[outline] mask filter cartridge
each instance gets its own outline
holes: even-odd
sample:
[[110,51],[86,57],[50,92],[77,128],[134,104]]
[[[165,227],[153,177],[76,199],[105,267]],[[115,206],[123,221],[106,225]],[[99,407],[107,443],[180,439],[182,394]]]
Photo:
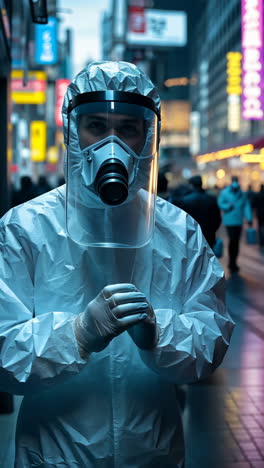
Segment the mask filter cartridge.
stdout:
[[128,195],[128,173],[126,168],[122,162],[118,159],[114,158],[110,158],[103,163],[98,172],[94,183],[94,187],[96,192],[100,197],[103,202],[107,204],[112,206],[120,204],[126,200]]

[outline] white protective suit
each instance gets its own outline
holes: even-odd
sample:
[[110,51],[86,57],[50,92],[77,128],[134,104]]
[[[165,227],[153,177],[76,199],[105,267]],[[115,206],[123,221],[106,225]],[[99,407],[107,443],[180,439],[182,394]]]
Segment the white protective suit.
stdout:
[[[183,466],[184,450],[181,418],[174,385],[193,382],[206,377],[221,363],[228,346],[234,324],[225,307],[223,270],[205,241],[197,223],[181,210],[158,197],[156,211],[156,224],[153,238],[145,247],[138,249],[89,248],[73,242],[65,233],[65,185],[9,211],[1,220],[0,233],[1,256],[0,261],[1,300],[0,305],[0,389],[24,396],[17,423],[15,467],[20,468],[34,467],[125,468],[166,468]],[[134,284],[148,299],[154,309],[159,330],[159,341],[154,349],[146,351],[138,348],[126,331],[113,339],[103,351],[90,353],[86,361],[80,357],[73,327],[76,318],[105,285],[121,282]]]

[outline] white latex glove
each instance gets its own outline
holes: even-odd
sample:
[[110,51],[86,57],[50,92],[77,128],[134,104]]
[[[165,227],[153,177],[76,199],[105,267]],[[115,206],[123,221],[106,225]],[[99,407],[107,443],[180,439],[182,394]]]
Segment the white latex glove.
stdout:
[[107,286],[88,304],[87,309],[76,317],[74,326],[76,339],[77,339],[79,350],[81,357],[86,358],[89,353],[94,352],[98,352],[104,349],[112,339],[131,327],[146,319],[148,315],[149,306],[144,295],[132,284],[116,284]]

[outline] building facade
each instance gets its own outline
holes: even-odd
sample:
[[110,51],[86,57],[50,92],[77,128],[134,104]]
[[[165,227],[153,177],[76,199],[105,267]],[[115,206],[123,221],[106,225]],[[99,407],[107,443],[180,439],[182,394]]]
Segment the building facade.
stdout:
[[[247,95],[259,93],[253,81],[257,79],[255,71],[245,79],[245,49],[242,42],[244,25],[246,20],[242,13],[242,6],[249,18],[255,18],[255,23],[250,19],[248,39],[249,48],[247,53],[252,57],[256,46],[257,36],[257,21],[258,13],[262,19],[263,9],[263,0],[246,2],[239,0],[208,0],[203,2],[203,7],[193,30],[191,39],[190,60],[191,75],[194,79],[190,90],[191,110],[191,147],[193,156],[199,170],[203,173],[206,184],[210,186],[217,184],[220,188],[229,183],[231,175],[239,175],[243,188],[251,184],[256,191],[260,184],[264,182],[263,165],[261,151],[264,146],[264,119],[253,113],[243,114],[243,106]],[[260,48],[263,49],[263,31],[259,31],[262,43]]]

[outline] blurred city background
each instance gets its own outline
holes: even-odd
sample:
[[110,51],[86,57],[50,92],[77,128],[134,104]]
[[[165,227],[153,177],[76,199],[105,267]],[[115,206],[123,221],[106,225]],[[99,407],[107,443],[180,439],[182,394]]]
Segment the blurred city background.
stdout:
[[[261,82],[263,75],[263,53],[262,22],[258,23],[254,14],[242,31],[241,0],[195,0],[103,0],[93,1],[77,0],[73,3],[69,0],[26,0],[14,1],[0,0],[0,68],[1,98],[0,102],[1,124],[0,170],[1,184],[0,211],[2,215],[11,203],[11,188],[19,189],[21,177],[29,176],[35,184],[44,175],[52,188],[63,178],[64,147],[61,114],[62,99],[68,83],[88,62],[95,60],[123,60],[134,62],[148,73],[160,92],[162,99],[162,124],[160,162],[160,171],[165,173],[171,190],[198,170],[206,188],[220,189],[229,183],[231,175],[239,174],[242,188],[257,191],[264,180],[264,153],[263,88]],[[258,8],[263,4],[260,0],[252,3],[252,8]],[[245,38],[242,44],[243,30]]]
[[[202,382],[182,391],[188,396],[184,414],[186,434],[187,468],[235,467],[240,468],[264,468],[264,390],[263,353],[264,349],[263,266],[264,190],[264,67],[263,0],[86,0],[0,0],[0,217],[11,207],[64,183],[64,147],[61,108],[66,87],[78,71],[93,60],[123,60],[135,63],[147,73],[159,90],[162,101],[162,120],[158,191],[161,196],[176,204],[194,175],[200,174],[205,191],[217,199],[222,190],[231,183],[232,176],[237,176],[253,212],[253,224],[258,236],[250,240],[244,233],[240,240],[239,272],[229,271],[228,239],[224,226],[220,225],[217,235],[223,242],[224,252],[220,259],[227,276],[227,305],[237,324],[229,351],[221,367],[209,382]],[[0,430],[1,436],[0,467],[9,468],[13,448],[14,420],[19,403],[6,394],[0,394]]]

